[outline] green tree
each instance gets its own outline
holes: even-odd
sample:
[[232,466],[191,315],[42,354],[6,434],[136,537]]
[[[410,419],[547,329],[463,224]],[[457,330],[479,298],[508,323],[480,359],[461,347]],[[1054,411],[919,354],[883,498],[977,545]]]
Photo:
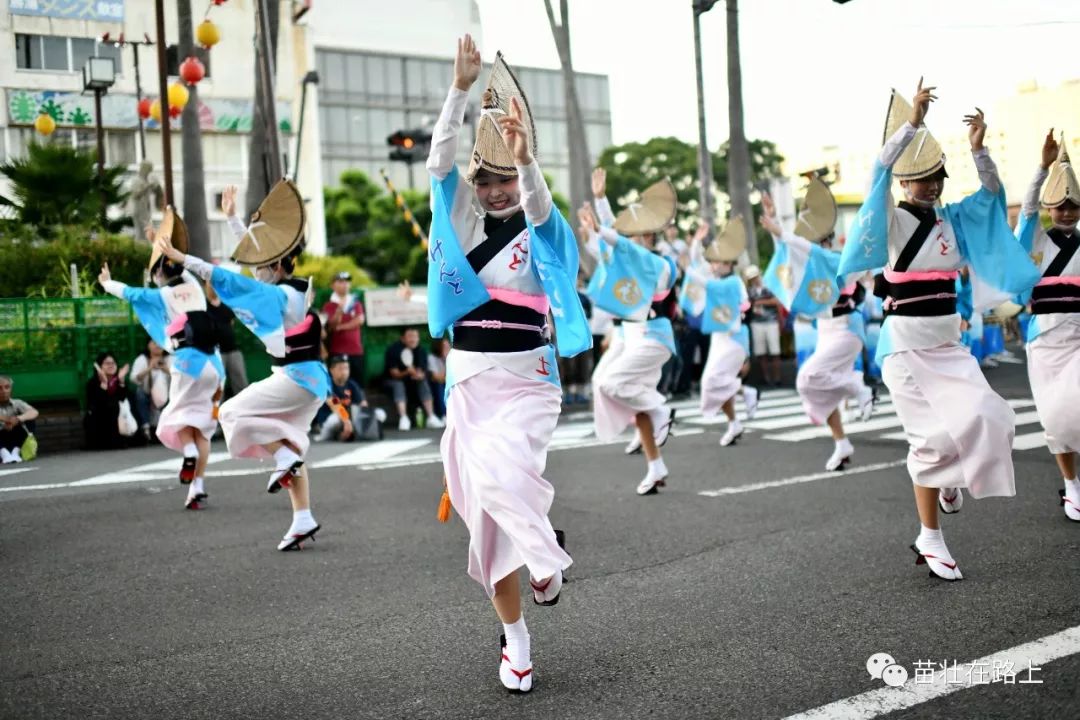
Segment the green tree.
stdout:
[[[128,194],[121,190],[121,179],[126,169],[122,166],[106,167],[103,177],[99,182],[95,152],[78,150],[58,143],[31,143],[26,158],[19,158],[0,166],[0,174],[6,177],[11,185],[10,197],[0,196],[0,205],[12,208],[18,223],[35,227],[42,237],[53,236],[56,226],[64,225],[91,228],[101,228],[102,202],[107,207],[122,206]],[[106,223],[106,229],[117,231],[132,221],[127,216]]]
[[[679,204],[676,223],[685,231],[696,224],[700,205],[696,146],[673,137],[657,137],[642,143],[631,143],[609,147],[601,153],[597,164],[607,170],[607,193],[616,211],[634,199],[637,193],[665,176],[670,178],[676,190]],[[751,166],[751,182],[756,184],[779,173],[782,157],[772,142],[754,139],[750,144]],[[714,186],[722,191],[728,183],[727,143],[712,157]]]

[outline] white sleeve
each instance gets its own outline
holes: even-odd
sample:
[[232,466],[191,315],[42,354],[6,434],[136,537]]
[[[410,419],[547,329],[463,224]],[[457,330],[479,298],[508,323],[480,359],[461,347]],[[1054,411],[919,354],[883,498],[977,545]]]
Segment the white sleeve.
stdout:
[[808,240],[800,236],[795,234],[791,231],[785,230],[781,236],[777,239],[793,248],[797,248],[806,252],[809,253],[812,243]]
[[426,166],[429,173],[441,181],[451,172],[456,158],[458,139],[461,130],[468,99],[468,93],[455,87],[451,86],[433,131],[430,151]]
[[234,235],[239,240],[247,233],[247,226],[235,215],[229,215],[227,219],[228,224]]
[[1000,190],[1001,184],[996,165],[992,159],[988,149],[985,147],[977,151],[973,151],[972,155],[982,187],[995,194]]
[[909,122],[905,122],[885,143],[882,148],[879,156],[879,160],[884,167],[892,167],[915,136],[917,128]]
[[115,280],[107,280],[103,285],[104,290],[110,294],[118,298],[123,299],[123,293],[127,286],[126,284]]
[[609,227],[613,225],[615,220],[615,216],[606,195],[595,199],[594,203],[599,223],[603,226]]
[[541,171],[537,163],[534,161],[527,166],[517,166],[519,176],[519,185],[521,192],[521,202],[527,218],[534,226],[543,224],[549,219],[553,205],[552,196]]
[[599,232],[599,236],[607,243],[612,246],[616,245],[619,237],[617,232],[611,227],[603,226]]
[[214,267],[214,265],[200,258],[190,255],[185,255],[184,266],[188,270],[203,280],[210,280]]
[[705,285],[712,279],[713,279],[711,275],[703,271],[698,267],[694,265],[690,265],[684,269],[685,274],[694,282],[701,285]]
[[1030,185],[1024,198],[1021,211],[1023,215],[1029,217],[1039,213],[1039,199],[1042,186],[1048,176],[1048,170],[1039,166],[1037,172]]
[[599,233],[590,230],[588,233],[588,238],[585,244],[585,249],[594,259],[599,260],[600,258],[600,237]]

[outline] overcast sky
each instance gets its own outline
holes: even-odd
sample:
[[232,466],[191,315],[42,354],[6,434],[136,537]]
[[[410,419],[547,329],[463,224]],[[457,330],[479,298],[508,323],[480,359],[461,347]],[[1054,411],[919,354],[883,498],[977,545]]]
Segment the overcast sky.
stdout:
[[[740,35],[747,136],[775,140],[787,152],[833,144],[879,143],[890,86],[912,95],[920,74],[939,87],[940,99],[931,112],[928,124],[942,134],[976,103],[988,112],[997,98],[1014,94],[1019,83],[1034,80],[1045,86],[1080,76],[1080,2],[1069,0],[853,0],[842,6],[830,0],[741,0]],[[619,143],[666,135],[697,141],[691,0],[569,0],[575,69],[606,74],[610,80],[614,142]],[[478,0],[484,32],[483,58],[490,59],[500,48],[512,64],[559,67],[542,0]],[[702,18],[709,146],[716,147],[728,135],[724,0]]]

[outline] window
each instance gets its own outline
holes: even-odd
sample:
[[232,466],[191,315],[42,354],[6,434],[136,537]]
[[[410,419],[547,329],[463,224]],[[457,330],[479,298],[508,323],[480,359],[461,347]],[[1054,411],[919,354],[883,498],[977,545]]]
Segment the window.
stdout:
[[16,34],[16,68],[24,70],[41,70],[65,72],[80,72],[90,56],[113,57],[118,76],[122,66],[122,50],[111,44],[101,44],[92,38]]

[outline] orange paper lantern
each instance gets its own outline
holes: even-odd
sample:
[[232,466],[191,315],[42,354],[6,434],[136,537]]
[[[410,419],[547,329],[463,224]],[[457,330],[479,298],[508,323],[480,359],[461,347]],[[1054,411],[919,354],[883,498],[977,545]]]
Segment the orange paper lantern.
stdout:
[[45,136],[49,136],[55,131],[57,126],[55,121],[51,116],[46,113],[41,113],[34,122],[34,127],[36,131]]
[[217,26],[207,18],[196,27],[196,39],[200,45],[208,49],[217,44],[220,40],[220,32]]
[[177,82],[170,85],[167,91],[168,102],[171,114],[173,108],[177,108],[181,110],[186,106],[189,98],[189,92],[182,83]]
[[156,99],[151,102],[150,109],[150,117],[156,121],[160,123],[162,119],[161,104],[160,99]]

